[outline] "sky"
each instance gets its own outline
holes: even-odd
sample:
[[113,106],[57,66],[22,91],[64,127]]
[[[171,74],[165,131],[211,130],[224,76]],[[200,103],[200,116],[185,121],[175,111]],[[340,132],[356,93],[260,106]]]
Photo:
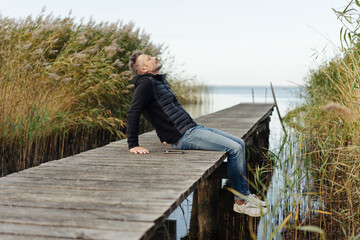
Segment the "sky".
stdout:
[[198,82],[208,85],[269,86],[270,82],[275,86],[295,86],[304,84],[304,79],[308,76],[310,69],[314,69],[338,53],[340,45],[339,35],[341,24],[331,8],[340,9],[347,5],[347,0],[247,0],[191,0],[155,0],[151,1],[137,0],[85,0],[64,0],[60,1],[50,0],[0,0],[0,13],[2,17],[23,18],[30,15],[37,17],[45,6],[45,14],[51,13],[55,16],[68,16],[70,11],[72,15],[79,23],[82,18],[85,23],[91,18],[97,22],[116,22],[120,20],[124,23],[134,22],[136,27],[151,35],[152,42],[156,44],[163,44],[168,47],[169,54],[175,57],[176,65],[179,70],[183,70],[189,76],[195,75]]

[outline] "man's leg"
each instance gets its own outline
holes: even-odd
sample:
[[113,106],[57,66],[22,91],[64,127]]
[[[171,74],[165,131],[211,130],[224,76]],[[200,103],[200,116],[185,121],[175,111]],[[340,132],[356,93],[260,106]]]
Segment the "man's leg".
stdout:
[[228,153],[228,175],[230,182],[232,188],[246,196],[246,201],[243,199],[236,196],[235,197],[234,211],[257,217],[266,214],[267,210],[265,207],[265,203],[257,198],[254,194],[250,194],[246,174],[245,149],[245,144],[243,140],[229,134],[216,129],[204,127],[200,125],[188,130],[178,142],[177,146],[173,145],[176,149],[197,150],[203,150],[224,151]]
[[[241,176],[247,181],[247,175],[246,159],[245,150],[246,148],[244,140],[235,136],[217,129],[213,128],[204,127],[205,129],[220,135],[228,138],[240,144],[243,151],[242,153],[242,157],[245,159],[242,161],[243,165],[241,168],[245,172],[240,172]],[[230,163],[228,159],[228,165],[227,169],[228,173],[228,176],[232,175],[232,171],[236,170]],[[240,197],[235,195],[235,200],[239,201],[244,200]],[[247,192],[249,193],[244,195],[246,195],[250,194],[250,191]]]
[[243,140],[235,137],[231,135],[220,131],[216,129],[208,128],[204,127],[200,125],[191,129],[185,133],[183,137],[180,139],[176,148],[180,149],[193,150],[201,150],[224,151],[228,153],[228,174],[230,182],[232,188],[244,195],[250,195],[246,174],[245,149],[245,144]]

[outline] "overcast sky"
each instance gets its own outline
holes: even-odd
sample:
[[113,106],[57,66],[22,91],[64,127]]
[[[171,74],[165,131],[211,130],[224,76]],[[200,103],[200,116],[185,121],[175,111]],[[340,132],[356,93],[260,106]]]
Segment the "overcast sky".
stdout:
[[197,0],[167,1],[155,0],[151,1],[135,0],[100,1],[96,0],[64,0],[60,1],[50,0],[0,0],[0,12],[2,16],[18,18],[30,15],[37,16],[45,6],[47,13],[51,13],[55,16],[67,16],[72,9],[72,16],[79,21],[83,17],[86,23],[91,15],[96,22],[106,21],[113,22],[121,20],[125,23],[133,21],[137,27],[150,34],[153,42],[158,44],[163,43],[168,46],[171,54],[175,56],[176,62],[190,75],[196,75],[199,81],[209,85],[259,85],[268,86],[271,81],[275,85],[286,85],[295,86],[292,82],[302,84],[310,69],[315,67],[323,61],[322,55],[316,60],[312,55],[317,52],[322,52],[325,46],[326,58],[333,56],[340,45],[339,40],[339,32],[341,25],[331,8],[341,9],[347,4],[346,0],[247,0]]

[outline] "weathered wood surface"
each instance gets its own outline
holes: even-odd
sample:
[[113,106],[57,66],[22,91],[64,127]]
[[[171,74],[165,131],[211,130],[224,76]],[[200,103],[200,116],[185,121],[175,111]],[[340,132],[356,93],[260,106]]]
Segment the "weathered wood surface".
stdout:
[[[0,178],[0,239],[145,239],[152,235],[156,224],[164,220],[198,185],[203,180],[217,168],[226,157],[225,152],[195,151],[188,151],[184,154],[178,155],[162,154],[163,150],[172,148],[160,143],[154,131],[140,136],[140,143],[152,152],[147,155],[138,155],[130,154],[128,150],[126,140],[117,141],[100,148],[95,149],[62,159],[45,163],[37,167],[29,169]],[[240,104],[240,105],[198,118],[196,122],[210,127],[214,127],[246,139],[257,127],[257,123],[271,115],[273,105],[265,104]]]

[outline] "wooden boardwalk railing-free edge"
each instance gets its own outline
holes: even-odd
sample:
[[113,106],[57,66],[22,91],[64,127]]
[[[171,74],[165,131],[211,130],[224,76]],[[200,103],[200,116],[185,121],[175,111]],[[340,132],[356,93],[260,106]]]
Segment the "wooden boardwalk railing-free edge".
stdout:
[[[147,155],[138,155],[130,154],[128,150],[126,140],[113,142],[105,146],[62,159],[45,163],[39,166],[0,178],[0,239],[143,239],[149,239],[153,234],[157,225],[165,220],[174,209],[205,179],[221,164],[226,157],[225,152],[205,151],[188,151],[184,154],[162,154],[163,150],[172,148],[161,144],[154,131],[140,136],[140,143],[152,152]],[[262,121],[271,115],[273,108],[273,104],[240,104],[233,107],[195,119],[198,123],[225,131],[249,141],[249,136],[260,127]]]

